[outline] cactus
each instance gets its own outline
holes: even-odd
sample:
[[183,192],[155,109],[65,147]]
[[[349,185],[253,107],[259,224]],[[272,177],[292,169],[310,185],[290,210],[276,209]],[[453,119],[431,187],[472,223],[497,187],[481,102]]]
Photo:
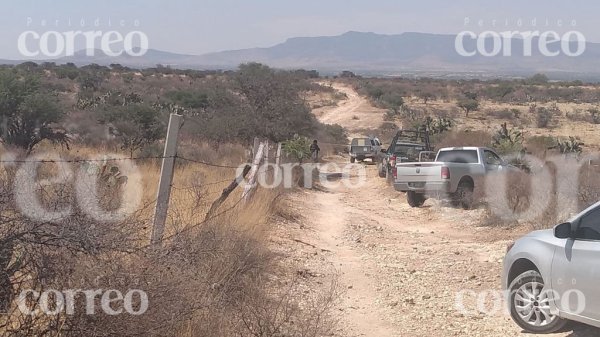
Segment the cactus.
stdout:
[[503,123],[500,128],[493,137],[494,145],[499,145],[504,143],[508,143],[512,145],[517,144],[523,144],[523,134],[521,131],[514,128],[509,129],[507,126],[507,123]]
[[568,139],[556,139],[556,145],[550,148],[557,148],[560,153],[565,155],[574,154],[578,156],[583,152],[582,146],[585,144],[575,137],[569,136]]
[[429,131],[433,135],[440,134],[450,130],[452,126],[452,121],[447,118],[438,117],[437,119],[432,119],[434,118],[427,116],[423,124],[424,128]]
[[524,138],[523,134],[520,130],[513,128],[508,128],[507,123],[503,123],[500,128],[494,135],[492,141],[493,141],[493,145],[500,154],[505,154],[521,152],[523,151],[523,144]]

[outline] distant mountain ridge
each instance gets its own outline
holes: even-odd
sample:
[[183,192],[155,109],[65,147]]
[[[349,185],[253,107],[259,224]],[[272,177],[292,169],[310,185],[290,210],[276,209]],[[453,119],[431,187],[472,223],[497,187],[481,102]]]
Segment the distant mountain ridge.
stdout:
[[[109,57],[100,52],[89,58],[83,51],[73,56],[51,61],[60,63],[71,62],[79,65],[93,63],[106,65],[116,63],[131,67],[152,67],[158,64],[168,65],[175,68],[210,69],[231,69],[237,67],[240,63],[257,62],[280,68],[297,68],[314,69],[328,73],[335,73],[344,70],[350,70],[360,74],[397,75],[410,73],[423,74],[462,74],[466,76],[491,75],[517,75],[541,72],[569,77],[600,77],[600,44],[587,42],[585,54],[577,57],[570,57],[563,54],[552,57],[542,55],[536,47],[538,40],[533,40],[533,55],[523,57],[523,40],[513,39],[511,44],[512,56],[508,57],[502,56],[486,57],[479,54],[469,57],[459,55],[455,47],[455,35],[448,35],[410,32],[392,35],[351,31],[337,36],[307,37],[288,38],[285,42],[266,48],[254,48],[210,53],[198,56],[177,54],[150,49],[143,57],[134,57],[127,55],[116,57]],[[467,39],[464,46],[468,50],[476,50],[475,40]],[[492,39],[486,39],[485,44],[490,51]]]

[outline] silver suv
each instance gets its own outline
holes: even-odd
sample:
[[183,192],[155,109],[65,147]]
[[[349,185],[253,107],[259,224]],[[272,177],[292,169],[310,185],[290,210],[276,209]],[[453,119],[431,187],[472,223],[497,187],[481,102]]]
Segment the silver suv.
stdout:
[[552,230],[534,231],[509,246],[505,259],[502,280],[504,289],[508,290],[508,300],[511,316],[518,325],[529,332],[540,333],[550,333],[560,330],[570,320],[600,327],[600,201],[576,216],[568,222],[558,225]]

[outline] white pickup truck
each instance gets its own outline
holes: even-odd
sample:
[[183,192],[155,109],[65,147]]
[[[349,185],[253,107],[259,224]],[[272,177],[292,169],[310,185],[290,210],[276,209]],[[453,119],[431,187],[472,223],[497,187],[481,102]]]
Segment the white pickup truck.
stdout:
[[409,205],[413,207],[421,207],[428,197],[449,198],[455,206],[460,206],[466,209],[470,208],[473,202],[473,192],[480,177],[507,169],[517,169],[502,160],[500,156],[491,149],[480,147],[455,147],[453,148],[443,148],[438,151],[435,162],[397,163],[394,172],[394,187],[397,191],[406,192]]

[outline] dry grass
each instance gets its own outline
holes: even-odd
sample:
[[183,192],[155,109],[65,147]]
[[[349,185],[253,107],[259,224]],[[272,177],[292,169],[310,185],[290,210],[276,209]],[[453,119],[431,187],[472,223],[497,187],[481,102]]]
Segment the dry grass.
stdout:
[[[141,316],[124,315],[112,316],[102,314],[86,315],[84,303],[76,302],[76,315],[34,316],[28,320],[12,305],[9,315],[0,316],[0,333],[10,336],[34,335],[97,336],[281,336],[315,337],[325,335],[331,327],[329,313],[336,294],[333,286],[330,292],[317,294],[310,302],[295,285],[295,269],[283,263],[269,248],[272,213],[282,191],[274,189],[257,189],[248,203],[241,202],[241,189],[237,189],[217,211],[217,216],[204,221],[207,211],[223,189],[235,178],[234,169],[218,168],[181,161],[177,163],[163,248],[157,250],[148,246],[160,166],[156,159],[147,159],[136,162],[141,175],[141,208],[125,220],[110,224],[94,223],[76,208],[76,214],[60,221],[58,225],[40,224],[14,211],[11,170],[6,171],[0,180],[5,188],[1,190],[4,203],[0,212],[4,216],[0,226],[0,241],[11,242],[10,261],[18,255],[23,257],[23,265],[10,277],[15,294],[24,289],[117,289],[125,293],[130,289],[141,289],[148,294],[150,302],[149,310]],[[227,165],[240,164],[246,151],[240,146],[227,145],[220,149],[183,143],[181,149],[186,157]],[[65,184],[48,189],[48,207],[57,207],[65,200],[57,198],[72,193],[72,188]],[[98,149],[78,147],[69,151],[57,151],[66,158],[91,158],[102,152]],[[44,168],[38,172],[40,179],[57,173],[54,164],[43,164]],[[52,246],[29,233],[34,230],[55,237]],[[109,201],[120,200],[114,190],[103,195]],[[11,239],[12,235],[22,233],[27,239]],[[68,226],[70,232],[65,232],[63,226]],[[40,147],[39,152],[50,149]],[[18,281],[27,277],[27,282]]]

